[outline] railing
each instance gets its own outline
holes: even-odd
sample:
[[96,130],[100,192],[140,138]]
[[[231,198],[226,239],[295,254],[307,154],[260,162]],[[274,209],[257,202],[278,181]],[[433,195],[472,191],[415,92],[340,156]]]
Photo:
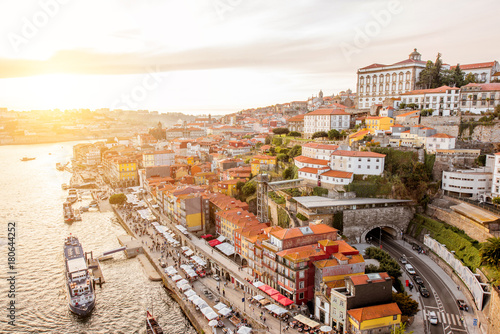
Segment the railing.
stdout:
[[456,195],[452,194],[447,194],[446,196],[466,202],[480,208],[494,213],[500,215],[500,208],[499,208],[492,204],[485,202],[478,202],[480,201],[469,199],[471,198],[460,197]]

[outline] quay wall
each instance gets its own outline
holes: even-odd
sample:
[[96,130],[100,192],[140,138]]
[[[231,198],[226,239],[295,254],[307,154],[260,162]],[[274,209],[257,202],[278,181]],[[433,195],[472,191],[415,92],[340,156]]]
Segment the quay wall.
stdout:
[[[199,321],[197,317],[191,312],[188,306],[181,296],[179,296],[178,291],[170,286],[170,284],[161,269],[156,265],[148,251],[149,250],[142,248],[144,249],[144,253],[152,265],[158,273],[162,279],[164,287],[169,291],[169,295],[179,304],[182,310],[191,323],[198,333],[208,332]],[[127,232],[131,236],[135,237],[135,235],[129,227],[123,220],[121,216],[118,212],[114,206],[112,206],[114,212],[117,217],[120,224]]]

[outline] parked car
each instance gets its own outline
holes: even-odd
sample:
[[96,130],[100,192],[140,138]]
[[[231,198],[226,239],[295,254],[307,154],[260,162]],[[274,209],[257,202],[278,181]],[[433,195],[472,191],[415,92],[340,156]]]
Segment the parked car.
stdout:
[[457,304],[460,310],[468,310],[468,307],[464,300],[458,299],[457,302]]
[[196,274],[197,273],[199,277],[205,277],[206,275],[206,274],[205,270],[196,270]]
[[438,320],[437,315],[435,311],[430,311],[428,314],[428,319],[430,323],[430,324],[435,325],[439,324],[438,323]]
[[405,267],[406,271],[411,275],[416,275],[416,272],[411,264],[406,264]]
[[400,261],[402,264],[407,264],[407,260],[406,257],[402,257],[401,256]]
[[421,295],[421,296],[426,298],[430,297],[430,292],[423,286],[419,286],[419,291]]
[[416,275],[415,274],[414,279],[415,283],[422,286],[424,285],[424,281],[423,280],[420,276]]
[[220,277],[216,274],[214,276],[213,274],[213,279],[217,281],[220,281]]

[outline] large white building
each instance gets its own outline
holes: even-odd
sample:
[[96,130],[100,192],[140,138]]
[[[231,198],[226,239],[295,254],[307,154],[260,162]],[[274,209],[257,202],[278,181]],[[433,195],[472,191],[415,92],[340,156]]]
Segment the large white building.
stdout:
[[[478,63],[470,64],[461,64],[459,65],[461,69],[466,75],[471,73],[475,76],[476,82],[481,83],[490,83],[492,79],[499,79],[500,73],[500,65],[496,60],[491,62]],[[453,69],[457,66],[452,66],[451,69]]]
[[460,89],[455,87],[442,86],[437,88],[416,90],[401,94],[401,102],[407,104],[416,104],[419,109],[432,109],[433,111],[432,116],[449,116],[452,114],[457,112],[459,108],[459,103]]
[[451,194],[463,197],[467,197],[478,198],[480,194],[484,194],[490,191],[492,184],[492,176],[491,169],[487,168],[476,168],[478,169],[450,171],[444,171],[442,179],[442,188],[445,194]]
[[455,147],[456,138],[450,135],[442,133],[437,133],[427,137],[424,137],[425,145],[425,150],[429,153],[433,154],[439,149],[443,149],[447,150],[454,149]]
[[329,166],[333,170],[348,172],[358,175],[380,175],[384,172],[385,155],[378,153],[366,151],[353,151],[337,150],[332,154]]
[[494,156],[493,177],[491,190],[492,196],[493,198],[498,197],[500,196],[500,152],[499,152],[494,155]]
[[306,144],[302,145],[302,155],[308,157],[312,158],[319,159],[329,160],[332,153],[340,147],[337,145],[328,144],[324,144],[313,142],[311,142]]
[[390,65],[386,65],[377,63],[358,69],[357,74],[357,82],[358,104],[358,109],[368,109],[375,104],[381,104],[387,98],[397,98],[402,94],[417,89],[416,84],[420,73],[426,66],[426,62],[421,60],[421,55],[416,49],[410,54],[408,59]]
[[321,108],[304,115],[304,133],[306,137],[311,137],[314,133],[319,131],[323,131],[327,132],[333,129],[340,131],[344,130],[349,129],[350,125],[350,114],[341,109],[326,108]]
[[170,150],[165,150],[161,151],[157,151],[147,152],[143,153],[143,167],[165,166],[169,166],[175,164],[175,155],[174,151]]
[[495,107],[500,104],[500,83],[485,83],[483,84],[471,83],[461,87],[460,94],[460,108],[462,112],[470,111],[472,113],[479,114],[488,110],[493,111]]

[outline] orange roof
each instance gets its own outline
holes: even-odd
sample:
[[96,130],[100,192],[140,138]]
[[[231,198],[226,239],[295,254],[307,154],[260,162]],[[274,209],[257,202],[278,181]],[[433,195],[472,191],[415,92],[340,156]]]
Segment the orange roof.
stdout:
[[[305,236],[301,228],[297,227],[298,228],[293,228],[283,229],[276,231],[271,232],[270,234],[279,239],[282,240],[300,237]],[[317,224],[315,225],[309,225],[309,228],[312,230],[313,234],[324,234],[339,231],[334,228],[324,224]]]
[[327,144],[323,144],[314,142],[310,142],[301,146],[311,148],[329,150],[334,150],[338,149],[339,146],[337,145]]
[[400,95],[417,95],[422,94],[441,93],[446,93],[447,90],[459,90],[459,88],[446,86],[441,86],[441,87],[430,89],[426,89],[414,90]]
[[401,311],[397,305],[397,303],[389,303],[391,304],[378,305],[356,309],[352,309],[347,312],[349,316],[353,318],[360,324],[365,321],[387,317],[389,316],[400,315]]
[[300,169],[297,171],[302,172],[316,174],[317,174],[319,170],[322,170],[329,169],[329,167],[324,167],[317,169],[319,168],[306,167],[304,167]]
[[461,87],[477,87],[481,88],[482,91],[496,91],[500,90],[500,83],[486,83],[482,84],[474,83],[470,83]]
[[361,130],[357,132],[350,135],[349,134],[349,138],[354,138],[358,137],[363,136],[370,133],[370,131],[368,130]]
[[294,160],[298,161],[298,162],[311,164],[318,165],[328,165],[328,160],[317,159],[304,156],[297,156],[299,157],[295,157]]
[[325,176],[339,178],[345,178],[349,179],[352,177],[353,173],[349,172],[339,171],[335,170],[331,170],[321,174],[321,176]]
[[439,133],[435,134],[429,137],[438,138],[456,138],[452,136],[447,134],[442,133]]
[[[495,62],[485,62],[481,63],[477,63],[460,65],[460,69],[464,70],[477,69],[483,68],[492,67],[494,66]],[[450,67],[450,69],[455,69],[456,67],[456,65]]]
[[253,159],[268,160],[276,160],[277,158],[277,156],[260,155],[255,155],[254,154]]
[[373,158],[371,157],[379,158],[384,157],[387,155],[374,152],[366,151],[349,151],[339,150],[332,153],[332,156],[343,156],[356,157],[360,157]]
[[419,110],[412,110],[414,111],[410,111],[396,116],[394,117],[404,117],[409,116],[415,113],[419,112]]
[[321,108],[306,114],[305,115],[305,116],[324,115],[349,115],[348,113],[341,109],[336,109],[330,108],[332,109],[325,108]]
[[299,262],[308,261],[311,256],[321,256],[327,254],[323,250],[319,248],[315,244],[309,245],[288,249],[278,252],[276,255],[282,257],[294,262]]
[[[359,276],[354,276],[350,278],[354,285],[360,285],[369,284],[368,280],[370,280],[369,276],[367,275],[357,275]],[[380,279],[376,279],[376,280],[371,279],[371,283],[382,282],[386,280],[386,278],[390,278],[390,276],[385,272],[380,272],[382,273],[378,273],[380,277]]]
[[304,118],[305,114],[300,114],[302,115],[297,115],[292,117],[288,119],[288,122],[299,122],[304,121]]

